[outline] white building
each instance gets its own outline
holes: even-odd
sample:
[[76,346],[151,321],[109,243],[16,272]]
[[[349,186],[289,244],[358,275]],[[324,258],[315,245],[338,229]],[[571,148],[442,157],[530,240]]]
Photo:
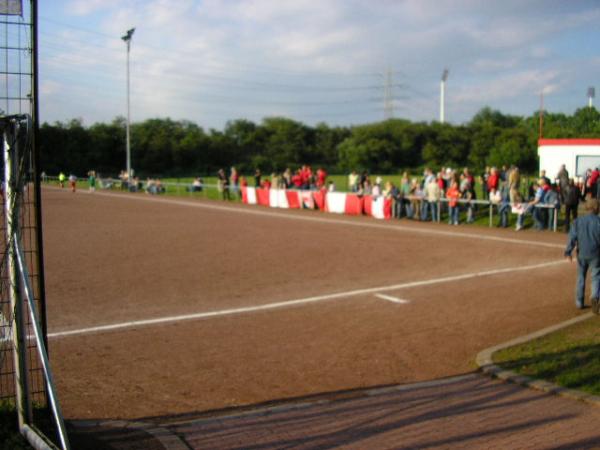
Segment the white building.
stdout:
[[539,170],[546,170],[546,176],[553,180],[562,165],[564,163],[571,178],[579,177],[583,177],[587,169],[600,168],[600,139],[539,139],[538,144]]

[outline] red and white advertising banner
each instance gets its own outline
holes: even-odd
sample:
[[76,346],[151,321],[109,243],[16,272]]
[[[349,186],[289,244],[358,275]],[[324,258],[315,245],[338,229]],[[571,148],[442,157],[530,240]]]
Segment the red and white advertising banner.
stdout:
[[363,196],[363,209],[365,214],[371,216],[372,214],[372,206],[373,200],[372,196],[368,195],[364,195],[366,196]]
[[313,198],[312,193],[311,191],[298,191],[298,193],[302,201],[302,204],[305,208],[310,209],[314,209],[314,202]]
[[346,198],[347,194],[340,192],[329,192],[326,197],[326,211],[331,213],[344,214],[346,210]]
[[346,194],[345,201],[345,208],[344,212],[348,215],[361,215],[363,211],[363,200],[362,196],[359,196],[355,194]]
[[260,205],[269,207],[270,205],[270,196],[269,189],[257,188],[256,189],[257,203]]
[[314,201],[318,208],[318,209],[322,211],[326,209],[325,208],[326,191],[322,190],[318,191],[313,191],[313,195]]
[[298,191],[290,190],[286,190],[285,193],[287,200],[289,208],[293,208],[296,209],[301,208],[302,204],[302,202]]
[[383,219],[385,218],[384,213],[384,205],[385,201],[384,197],[380,196],[377,196],[372,199],[371,215],[376,218],[379,219]]
[[269,206],[275,208],[289,208],[286,193],[286,191],[282,189],[270,189],[269,194]]
[[242,187],[242,199],[243,203],[255,205],[257,202],[256,191],[254,187]]
[[386,219],[390,219],[392,218],[393,200],[390,198],[385,198],[384,203],[384,218]]
[[373,197],[371,196],[364,196],[364,209],[366,214],[374,217],[378,219],[387,219],[391,218],[392,201],[382,196]]
[[380,219],[390,219],[392,212],[392,200],[384,197],[360,196],[343,192],[303,191],[276,189],[266,189],[251,187],[242,187],[242,201],[247,204],[258,204],[264,206],[276,208],[300,208],[315,209],[315,205],[318,209],[338,214],[357,215],[365,214]]

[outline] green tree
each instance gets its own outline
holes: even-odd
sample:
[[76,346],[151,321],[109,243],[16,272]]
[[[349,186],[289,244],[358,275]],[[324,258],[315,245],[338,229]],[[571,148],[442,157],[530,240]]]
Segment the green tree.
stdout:
[[522,170],[527,172],[535,171],[538,163],[537,154],[537,147],[533,147],[528,144],[528,139],[527,132],[523,127],[503,130],[497,140],[497,143],[491,151],[488,160],[489,165],[500,167],[503,165],[516,165]]
[[314,130],[314,145],[310,152],[310,163],[323,166],[330,171],[335,169],[338,163],[338,146],[350,135],[350,131],[346,128],[338,127],[331,128],[324,123],[318,123]]
[[475,170],[482,170],[487,163],[490,152],[494,147],[497,139],[501,131],[499,128],[490,123],[486,123],[473,129],[471,140],[471,148],[468,159],[468,163]]
[[513,128],[519,124],[522,120],[522,118],[517,116],[507,115],[502,114],[500,111],[491,109],[492,108],[486,106],[476,113],[468,124],[469,127],[474,128],[490,126],[501,128]]
[[576,110],[570,122],[570,127],[578,137],[594,137],[600,135],[600,113],[593,107],[587,107]]
[[173,148],[173,158],[174,172],[178,175],[194,175],[207,173],[207,160],[206,156],[210,143],[208,138],[203,129],[193,123],[185,121],[180,123],[181,138]]
[[231,163],[244,171],[249,171],[253,170],[254,166],[253,158],[263,153],[266,140],[266,133],[263,128],[250,121],[243,119],[227,122],[225,127],[224,134],[231,142],[234,161]]
[[264,171],[283,171],[286,167],[291,165],[296,166],[309,162],[308,158],[309,154],[308,148],[309,128],[298,122],[286,118],[276,117],[264,119],[262,126],[266,135],[264,156],[268,157],[266,167],[260,167]]
[[470,148],[469,131],[466,127],[456,127],[449,124],[441,124],[436,122],[430,125],[430,134],[423,150],[423,159],[425,163],[434,166],[444,166],[449,165],[455,167],[465,165],[467,162]]
[[125,125],[124,118],[118,117],[111,124],[97,123],[91,126],[88,131],[90,136],[90,152],[88,164],[89,169],[94,170],[98,173],[115,176],[126,164]]

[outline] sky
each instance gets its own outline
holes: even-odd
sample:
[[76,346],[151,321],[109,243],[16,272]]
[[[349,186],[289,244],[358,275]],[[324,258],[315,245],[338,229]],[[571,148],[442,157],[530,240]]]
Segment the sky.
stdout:
[[428,122],[440,120],[440,81],[445,67],[450,71],[445,86],[445,121],[454,124],[466,123],[485,106],[514,115],[529,116],[540,108],[540,94],[544,92],[544,109],[569,114],[588,104],[587,89],[594,86],[600,94],[600,2],[596,0],[394,0],[56,0],[39,2],[40,121],[44,122],[67,121],[80,118],[86,126],[127,116],[127,49],[122,37],[128,29],[135,27],[129,54],[131,122],[140,122],[151,117],[191,121],[206,129],[223,130],[229,120],[246,119],[259,124],[265,117],[284,116],[311,126],[323,122],[331,126],[349,126],[377,122],[389,117]]

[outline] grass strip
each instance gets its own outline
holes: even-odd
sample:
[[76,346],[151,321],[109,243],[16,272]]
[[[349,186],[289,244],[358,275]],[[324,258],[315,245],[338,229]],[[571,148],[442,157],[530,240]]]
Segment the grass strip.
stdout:
[[494,362],[503,368],[532,378],[545,380],[566,388],[579,390],[594,395],[600,395],[600,321],[597,316],[592,318],[526,343],[505,349],[494,353],[493,358]]

